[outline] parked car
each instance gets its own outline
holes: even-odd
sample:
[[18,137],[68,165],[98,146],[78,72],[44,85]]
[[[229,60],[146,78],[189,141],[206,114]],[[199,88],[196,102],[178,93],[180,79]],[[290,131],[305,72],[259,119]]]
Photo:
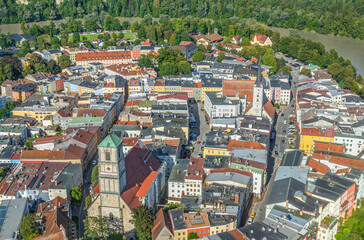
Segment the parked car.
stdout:
[[247,225],[251,225],[253,223],[253,219],[250,217],[247,222]]

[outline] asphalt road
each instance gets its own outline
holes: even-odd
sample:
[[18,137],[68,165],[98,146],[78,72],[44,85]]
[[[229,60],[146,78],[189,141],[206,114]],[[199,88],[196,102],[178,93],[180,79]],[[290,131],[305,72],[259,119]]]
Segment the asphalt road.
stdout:
[[[290,104],[281,107],[281,111],[278,116],[275,127],[276,132],[275,145],[273,149],[272,154],[275,158],[275,163],[272,174],[271,179],[274,179],[276,171],[276,169],[280,164],[283,156],[287,148],[287,134],[289,131],[289,118],[290,114],[294,112],[295,108],[296,85],[298,78],[299,68],[292,67],[291,76],[292,74],[291,89],[292,92]],[[270,180],[266,187],[267,190],[262,201],[258,202],[254,205],[253,210],[256,214],[253,222],[262,221],[265,219],[265,213],[266,209],[265,208],[268,198],[266,197],[270,195],[272,180]],[[283,57],[290,63],[294,63],[294,60]],[[276,57],[282,57],[280,54]],[[275,154],[276,150],[278,153],[278,155]],[[283,123],[286,121],[286,124]]]
[[[194,146],[194,150],[190,157],[198,157],[199,154],[203,154],[203,152],[201,148],[206,139],[206,135],[209,131],[209,126],[206,121],[205,118],[205,114],[203,110],[200,108],[204,105],[200,103],[195,103],[190,106],[190,111],[194,116],[196,120],[196,130],[191,129],[191,130],[196,132],[197,136],[196,143],[192,144],[193,148]],[[201,142],[198,145],[197,142]]]

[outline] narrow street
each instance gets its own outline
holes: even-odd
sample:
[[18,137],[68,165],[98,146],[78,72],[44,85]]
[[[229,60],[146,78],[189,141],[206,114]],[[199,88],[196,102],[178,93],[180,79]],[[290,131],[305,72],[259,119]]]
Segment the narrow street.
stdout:
[[[197,132],[197,137],[196,142],[192,145],[194,149],[193,154],[192,152],[191,157],[197,157],[200,155],[198,154],[203,154],[203,152],[201,148],[206,139],[206,135],[209,131],[209,126],[206,121],[205,119],[205,115],[204,110],[200,110],[203,106],[203,104],[201,103],[195,103],[191,106],[190,110],[190,114],[191,112],[195,118],[196,122],[196,128],[195,132]],[[193,132],[193,128],[191,131]],[[201,142],[198,144],[196,143]]]
[[[255,215],[254,222],[263,221],[265,218],[266,205],[269,194],[270,196],[271,185],[275,176],[276,170],[279,166],[286,150],[288,146],[287,137],[289,129],[289,118],[291,113],[293,113],[295,106],[295,101],[298,77],[299,70],[297,68],[293,68],[291,74],[292,74],[291,87],[292,94],[290,104],[281,107],[281,111],[278,115],[275,127],[276,133],[275,139],[275,143],[274,147],[272,151],[272,155],[275,159],[273,169],[270,180],[266,186],[264,195],[262,201],[258,202],[253,206],[253,210],[256,214]],[[277,152],[279,154],[274,154]]]

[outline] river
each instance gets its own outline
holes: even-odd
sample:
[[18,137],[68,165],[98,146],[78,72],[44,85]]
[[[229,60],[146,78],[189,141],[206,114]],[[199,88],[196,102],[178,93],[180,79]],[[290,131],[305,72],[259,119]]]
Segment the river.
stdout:
[[[327,35],[311,32],[298,30],[301,37],[315,41],[320,42],[325,46],[326,50],[334,49],[337,51],[338,55],[350,60],[353,65],[357,70],[357,73],[362,75],[364,78],[364,41],[362,40],[355,39],[344,37],[339,36]],[[289,33],[289,29],[280,28],[274,27],[267,27],[273,31],[277,31],[283,36],[287,36]]]

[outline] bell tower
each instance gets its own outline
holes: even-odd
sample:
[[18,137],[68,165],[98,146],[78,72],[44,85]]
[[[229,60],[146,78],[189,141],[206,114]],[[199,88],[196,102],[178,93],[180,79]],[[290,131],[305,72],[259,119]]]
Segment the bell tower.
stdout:
[[98,164],[99,168],[99,181],[100,199],[99,216],[109,218],[113,218],[122,219],[121,193],[122,193],[126,185],[125,161],[122,149],[122,140],[114,134],[110,133],[98,146],[99,162]]

